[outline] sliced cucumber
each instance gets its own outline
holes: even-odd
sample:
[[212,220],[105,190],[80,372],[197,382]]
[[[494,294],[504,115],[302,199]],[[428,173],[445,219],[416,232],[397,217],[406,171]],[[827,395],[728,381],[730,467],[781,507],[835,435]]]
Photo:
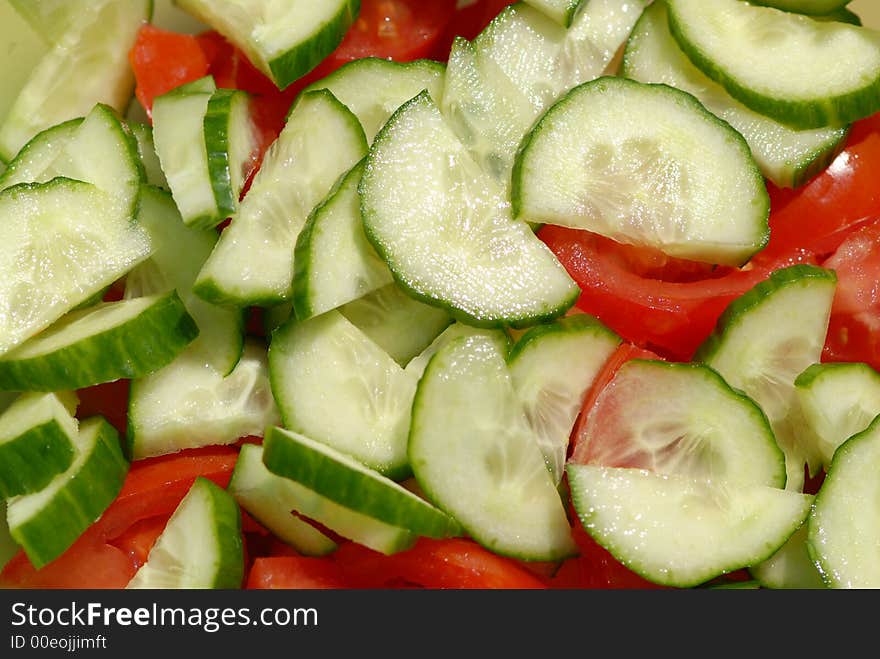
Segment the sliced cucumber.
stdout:
[[295,515],[300,514],[312,519],[341,536],[385,554],[391,554],[412,547],[417,537],[407,530],[389,525],[374,518],[341,506],[292,480],[273,474],[263,464],[263,448],[255,445],[247,445],[242,448],[229,488],[244,508],[282,539],[307,555],[325,554],[333,550],[337,545],[322,534],[307,542],[302,536],[319,533],[314,527]]
[[603,389],[587,416],[577,453],[573,458],[576,462],[602,466],[646,469],[659,474],[675,475],[695,480],[782,488],[786,482],[785,457],[776,442],[766,416],[750,398],[730,386],[712,369],[700,364],[631,360],[622,365],[611,382]]
[[620,343],[620,338],[594,318],[584,314],[576,314],[549,324],[536,326],[519,338],[507,360],[514,388],[525,410],[527,419],[555,482],[559,483],[563,475],[571,432],[582,406],[584,397],[602,367]]
[[650,246],[675,257],[731,265],[742,264],[769,241],[769,198],[763,179],[743,137],[704,108],[693,96],[665,85],[650,85],[616,77],[603,77],[575,88],[545,113],[523,142],[513,172],[511,198],[515,215],[523,219],[589,230],[625,243]]
[[175,4],[219,32],[245,52],[249,60],[282,90],[311,70],[331,53],[340,44],[345,33],[353,24],[360,10],[360,0],[326,0],[322,2],[307,0],[294,0],[280,3],[273,0],[175,0]]
[[428,345],[422,352],[407,363],[405,370],[411,374],[416,380],[420,380],[432,357],[443,348],[454,340],[463,337],[478,336],[486,338],[493,342],[499,352],[507,358],[511,347],[511,340],[508,334],[500,330],[482,329],[458,322],[453,322]]
[[0,354],[5,353],[48,326],[70,310],[116,280],[150,255],[152,247],[149,237],[131,217],[131,207],[90,184],[57,177],[46,184],[22,184],[5,189],[0,195],[0,268],[7,275],[0,282]]
[[730,124],[745,138],[762,173],[780,187],[799,187],[827,166],[843,145],[847,132],[847,128],[827,128],[807,130],[796,130],[751,110],[728,94],[724,88],[709,78],[693,65],[679,47],[669,30],[668,15],[665,2],[657,0],[644,12],[628,41],[623,58],[622,73],[628,77],[646,83],[663,83],[693,94],[713,113]]
[[151,0],[101,0],[89,4],[72,25],[42,58],[17,96],[0,128],[0,158],[8,161],[35,135],[44,129],[69,119],[86,115],[96,103],[104,103],[123,113],[127,107],[134,85],[134,76],[127,60],[138,30],[151,17]]
[[5,566],[20,550],[19,546],[12,537],[9,531],[6,519],[6,504],[5,500],[0,500],[0,570],[2,570]]
[[417,381],[407,373],[383,350],[336,310],[303,322],[290,321],[273,333],[269,350],[269,365],[272,390],[278,405],[284,427],[329,445],[396,481],[409,474],[406,451],[411,407]]
[[12,498],[8,502],[7,519],[12,537],[21,545],[33,566],[38,569],[58,557],[90,526],[96,521],[119,493],[128,470],[128,464],[122,455],[117,431],[103,417],[91,417],[80,424],[77,440],[77,455],[68,469],[51,480],[47,486],[34,493]]
[[732,387],[742,390],[760,406],[769,419],[778,443],[786,455],[787,489],[800,490],[804,482],[804,464],[808,461],[812,474],[816,471],[818,457],[811,452],[800,431],[802,424],[793,382],[810,365],[819,361],[824,344],[836,285],[836,275],[831,271],[808,265],[796,265],[776,271],[768,278],[731,303],[722,315],[715,331],[698,350],[695,357],[717,370]]
[[247,93],[235,90],[221,89],[198,91],[203,83],[208,89],[214,85],[209,77],[204,83],[197,81],[200,87],[177,88],[155,99],[152,110],[155,147],[161,166],[185,224],[200,228],[212,228],[237,211],[246,169],[251,166],[255,142],[255,134],[250,115],[250,100]]
[[244,550],[241,531],[241,516],[238,504],[230,494],[207,478],[197,477],[192,486],[173,513],[164,530],[150,550],[147,560],[127,585],[126,589],[237,589],[241,587],[244,575]]
[[453,320],[444,310],[424,304],[408,295],[397,284],[391,284],[341,306],[339,312],[399,364],[404,367],[431,344],[437,336],[449,326]]
[[329,75],[309,85],[302,93],[318,89],[327,89],[341,102],[353,112],[363,127],[367,139],[370,144],[383,125],[398,108],[423,90],[427,90],[436,99],[441,99],[445,70],[445,64],[433,60],[423,59],[407,62],[401,62],[375,57],[365,57],[350,61]]
[[265,348],[256,342],[248,342],[245,347],[241,359],[232,372],[225,376],[203,360],[197,353],[185,352],[168,366],[144,378],[134,380],[131,385],[128,412],[127,450],[132,459],[172,453],[186,448],[233,443],[246,436],[261,436],[266,426],[278,422],[278,414],[272,395],[268,377]]
[[880,588],[880,564],[877,560],[877,549],[880,544],[880,486],[876,477],[880,462],[880,417],[871,423],[867,429],[849,439],[835,452],[833,461],[816,498],[814,507],[808,522],[808,546],[826,584],[833,588]]
[[798,529],[775,554],[765,561],[749,567],[749,571],[763,587],[777,589],[817,589],[826,588],[822,578],[809,552],[807,544],[808,534],[808,524],[804,523]]
[[880,110],[880,41],[873,30],[834,21],[815,21],[808,17],[734,0],[668,0],[670,28],[676,40],[694,64],[708,76],[725,87],[732,96],[753,110],[796,128],[808,129],[844,125]]
[[150,235],[156,248],[151,258],[128,273],[125,285],[125,298],[135,298],[176,290],[199,329],[199,335],[186,349],[193,359],[202,359],[223,375],[228,375],[239,361],[244,343],[244,312],[240,308],[210,304],[193,293],[193,286],[202,266],[210,255],[218,240],[217,231],[189,227],[185,225],[169,193],[151,186],[144,186],[141,191],[138,218]]
[[74,460],[77,448],[78,421],[73,416],[77,402],[75,394],[65,392],[42,394],[21,394],[0,415],[0,498],[6,498],[35,492],[47,486],[54,477],[68,469]]
[[290,299],[293,291],[294,261],[293,256],[297,238],[311,211],[326,195],[338,178],[366,155],[366,139],[357,118],[327,90],[317,90],[301,98],[288,118],[286,126],[267,152],[262,164],[230,225],[223,232],[220,240],[202,269],[194,290],[206,300],[217,303],[270,306]]
[[526,560],[557,560],[576,553],[565,509],[513,386],[503,353],[490,337],[471,336],[456,339],[439,350],[431,360],[419,384],[413,408],[408,450],[411,467],[419,485],[428,497],[457,520],[471,537],[492,551]]
[[276,427],[272,427],[267,430],[263,445],[263,462],[271,472],[293,480],[341,506],[396,527],[408,530],[414,534],[437,538],[449,537],[459,533],[460,527],[454,520],[425,500],[398,484],[328,446],[292,432]]
[[761,485],[702,480],[638,469],[569,464],[567,470],[575,510],[588,533],[629,569],[658,584],[680,587],[696,586],[718,576],[764,560],[775,552],[802,525],[810,510],[811,496]]
[[587,2],[586,0],[525,0],[525,3],[530,5],[537,9],[564,27],[569,27],[573,21],[577,13]]
[[815,16],[820,15],[828,14],[844,8],[852,0],[755,0],[753,4],[776,8],[785,11]]
[[89,3],[82,0],[40,0],[36,2],[32,0],[8,0],[15,9],[48,44],[53,44],[60,40],[66,31],[76,24],[78,15],[89,9]]
[[338,307],[391,283],[394,279],[386,264],[377,254],[365,236],[361,216],[358,186],[364,169],[361,163],[342,176],[326,198],[313,210],[298,236],[294,255],[293,304],[298,319],[304,320]]
[[43,175],[50,167],[83,122],[83,118],[75,118],[43,130],[32,138],[18,153],[0,177],[0,190],[7,188],[20,183],[34,182],[45,179]]
[[579,291],[560,263],[524,222],[512,221],[504,198],[482,172],[446,124],[430,96],[424,92],[403,106],[386,124],[371,147],[360,186],[363,219],[367,236],[388,264],[396,279],[408,292],[430,304],[447,308],[454,317],[484,326],[524,326],[563,314],[575,301]]
[[198,328],[177,294],[173,291],[167,294],[99,304],[67,314],[44,331],[0,357],[0,388],[21,391],[46,391],[81,388],[120,379],[141,377],[168,365],[198,334]]
[[826,472],[830,466],[835,452],[839,446],[851,436],[864,430],[880,412],[880,373],[863,363],[828,363],[811,365],[795,379],[795,393],[806,424],[805,432],[811,432]]
[[169,189],[168,183],[155,150],[152,127],[144,123],[138,122],[129,122],[129,127],[137,142],[138,152],[144,167],[147,183],[165,190]]

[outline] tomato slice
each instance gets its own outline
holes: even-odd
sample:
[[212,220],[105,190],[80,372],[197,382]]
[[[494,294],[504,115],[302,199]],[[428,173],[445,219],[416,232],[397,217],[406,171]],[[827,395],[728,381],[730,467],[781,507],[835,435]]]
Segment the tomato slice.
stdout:
[[255,559],[249,573],[246,585],[246,589],[338,589],[347,587],[342,570],[338,563],[329,558],[317,557],[291,556],[260,557]]
[[539,578],[512,560],[492,553],[470,539],[458,538],[439,540],[420,538],[412,549],[387,556],[352,542],[342,543],[333,555],[351,587],[362,588],[414,587],[432,589],[539,589],[547,587]]
[[135,94],[150,118],[153,99],[181,85],[207,75],[208,71],[208,60],[196,37],[192,35],[176,33],[158,28],[150,24],[145,24],[140,29],[129,55],[129,60],[136,79]]
[[150,551],[155,542],[164,530],[171,514],[163,514],[137,521],[110,544],[126,553],[130,558],[136,569],[141,567],[146,561]]
[[77,418],[82,419],[95,415],[100,415],[107,419],[121,435],[125,435],[127,428],[127,408],[129,396],[130,380],[124,379],[93,386],[77,390],[80,403],[77,409]]
[[597,317],[626,340],[672,360],[689,360],[698,346],[708,337],[727,305],[780,267],[801,262],[815,262],[814,256],[806,251],[770,257],[760,253],[744,268],[715,267],[707,272],[704,266],[671,259],[664,265],[657,264],[654,255],[639,259],[632,254],[640,249],[621,245],[611,240],[586,231],[546,225],[537,233],[554,253],[581,289],[577,307]]

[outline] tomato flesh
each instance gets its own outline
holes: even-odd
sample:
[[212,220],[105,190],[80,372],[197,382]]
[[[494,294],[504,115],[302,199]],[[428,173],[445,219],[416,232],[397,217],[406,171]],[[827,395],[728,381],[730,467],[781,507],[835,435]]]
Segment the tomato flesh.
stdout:
[[335,589],[347,587],[342,569],[337,562],[329,558],[296,556],[284,556],[262,557],[254,559],[246,584],[246,589]]

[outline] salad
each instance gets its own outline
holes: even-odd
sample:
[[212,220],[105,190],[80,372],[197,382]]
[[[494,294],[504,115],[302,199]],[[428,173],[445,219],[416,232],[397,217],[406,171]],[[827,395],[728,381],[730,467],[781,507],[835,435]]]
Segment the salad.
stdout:
[[0,586],[10,588],[872,588],[880,585],[876,472],[880,459],[880,301],[876,284],[880,251],[880,34],[861,0],[329,0],[321,3],[248,0],[109,0],[77,2],[1,0],[0,35],[16,54],[16,71],[4,70],[0,100],[0,448]]

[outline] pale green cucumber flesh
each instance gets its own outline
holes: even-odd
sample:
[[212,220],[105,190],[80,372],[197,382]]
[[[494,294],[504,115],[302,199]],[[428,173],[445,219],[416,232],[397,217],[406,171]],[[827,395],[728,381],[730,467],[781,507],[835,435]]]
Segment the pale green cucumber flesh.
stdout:
[[291,479],[342,506],[390,525],[427,537],[442,538],[456,535],[461,531],[458,523],[442,511],[400,485],[326,445],[278,427],[268,428],[263,444],[265,465],[273,473]]
[[844,8],[852,0],[756,0],[753,4],[762,5],[796,13],[800,13],[812,16],[819,16],[831,13]]
[[46,487],[34,493],[8,500],[7,519],[12,537],[21,545],[33,566],[38,569],[58,557],[91,525],[97,520],[119,493],[128,470],[128,463],[122,455],[117,431],[101,416],[83,420],[79,428],[77,457],[66,471],[54,477]]
[[822,578],[809,552],[807,544],[808,532],[808,526],[805,522],[786,542],[775,554],[768,559],[749,568],[750,574],[759,582],[762,587],[777,589],[817,589],[826,588]]
[[0,497],[7,499],[11,497],[35,492],[48,485],[53,478],[70,467],[75,457],[78,425],[66,403],[70,394],[32,394],[26,393],[17,397],[0,415]]
[[513,386],[503,352],[490,337],[468,336],[450,341],[434,355],[420,381],[414,402],[408,449],[410,463],[418,484],[430,499],[456,519],[471,537],[494,552],[527,560],[557,560],[576,553],[565,509]]
[[564,27],[569,27],[574,19],[577,12],[582,6],[586,4],[585,0],[525,0],[526,3],[534,7]]
[[273,392],[279,408],[284,427],[313,439],[327,444],[396,481],[410,474],[406,455],[411,405],[417,381],[337,310],[302,322],[290,321],[273,333],[269,350],[269,369]]
[[567,470],[574,507],[586,531],[629,569],[658,584],[680,587],[697,586],[720,575],[757,563],[771,556],[802,524],[810,510],[811,496],[765,486],[702,481],[679,476],[658,474],[645,470],[569,464]]
[[825,168],[843,146],[848,131],[846,127],[797,130],[751,110],[728,94],[724,88],[709,78],[691,63],[670,33],[665,2],[658,0],[646,9],[629,38],[623,57],[622,75],[646,83],[663,83],[693,94],[713,113],[730,124],[745,138],[762,173],[780,187],[799,187]]
[[503,197],[480,169],[446,124],[431,97],[424,92],[400,108],[381,131],[370,150],[360,187],[363,220],[368,239],[388,264],[397,282],[412,295],[432,305],[446,308],[455,317],[480,326],[524,326],[563,314],[574,302],[579,291],[559,262],[524,222],[513,221]]
[[127,585],[126,589],[241,589],[244,574],[244,551],[241,530],[241,516],[238,504],[228,492],[206,478],[198,477],[169,520],[164,530],[150,550],[147,560]]
[[831,465],[816,498],[808,523],[808,547],[826,584],[832,588],[863,588],[871,589],[880,587],[880,562],[877,557],[880,544],[880,488],[876,475],[880,460],[880,422],[876,418],[865,430],[849,439],[836,451]]
[[586,394],[602,367],[620,343],[620,338],[595,319],[585,314],[576,314],[551,323],[537,326],[527,331],[515,344],[508,358],[508,364],[514,388],[524,408],[528,422],[533,431],[548,468],[557,484],[563,476],[570,435]]
[[208,301],[225,304],[270,306],[290,299],[293,293],[294,253],[297,238],[310,212],[327,194],[339,177],[364,157],[367,146],[363,131],[355,116],[326,90],[311,92],[297,103],[278,139],[268,149],[262,164],[230,225],[223,231],[220,240],[199,274],[194,291]]
[[57,157],[82,123],[84,118],[75,118],[43,130],[32,138],[18,153],[0,177],[0,191],[17,184],[37,181],[43,179],[43,174]]
[[675,475],[692,479],[735,484],[784,487],[786,483],[785,456],[777,444],[766,415],[749,397],[729,386],[715,370],[700,364],[632,360],[623,364],[610,382],[600,393],[581,430],[574,461],[602,466],[645,469],[660,474]]

